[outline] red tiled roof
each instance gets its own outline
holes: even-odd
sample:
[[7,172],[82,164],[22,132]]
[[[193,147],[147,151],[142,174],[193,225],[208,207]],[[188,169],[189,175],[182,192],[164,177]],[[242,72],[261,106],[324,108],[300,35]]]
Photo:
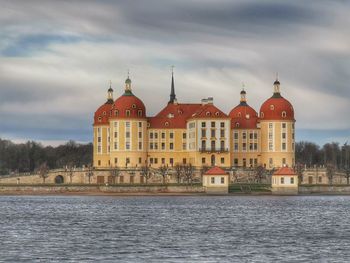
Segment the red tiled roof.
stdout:
[[233,108],[229,114],[231,118],[231,128],[236,129],[256,129],[257,127],[258,118],[257,113],[254,109],[247,104],[243,105],[240,104],[234,108]]
[[[146,109],[144,103],[130,91],[127,92],[126,92],[121,96],[115,100],[112,111],[112,117],[119,118],[125,118],[129,119],[134,118],[146,118]],[[126,114],[127,109],[128,110],[130,111],[130,115],[128,117]]]
[[186,122],[189,117],[194,113],[201,104],[176,104],[170,103],[160,111],[157,115],[153,117],[149,117],[148,120],[150,124],[150,128],[179,128],[186,129]]
[[[262,105],[260,109],[260,119],[263,120],[294,120],[294,110],[292,105],[289,101],[284,98],[280,96],[281,97],[272,97],[265,101]],[[282,112],[286,113],[286,117],[282,117]]]
[[282,175],[280,176],[289,175],[296,175],[293,169],[288,167],[283,167],[281,168],[274,173],[273,175]]
[[222,168],[215,166],[211,168],[203,175],[227,175],[227,174]]
[[97,109],[97,110],[94,115],[94,126],[99,125],[105,125],[109,123],[109,118],[111,113],[110,109],[111,110],[113,104],[111,103],[106,103],[102,105]]
[[205,105],[200,105],[200,106],[196,111],[191,117],[192,118],[228,118],[228,116],[215,106],[212,104],[203,104]]

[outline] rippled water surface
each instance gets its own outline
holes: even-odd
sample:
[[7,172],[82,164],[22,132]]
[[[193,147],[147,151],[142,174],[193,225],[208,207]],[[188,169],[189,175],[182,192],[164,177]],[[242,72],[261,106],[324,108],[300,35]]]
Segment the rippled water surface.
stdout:
[[317,196],[277,197],[266,196],[258,197],[198,197],[130,197],[42,196],[0,196],[0,262],[272,262],[350,262],[350,197],[334,196],[316,197]]

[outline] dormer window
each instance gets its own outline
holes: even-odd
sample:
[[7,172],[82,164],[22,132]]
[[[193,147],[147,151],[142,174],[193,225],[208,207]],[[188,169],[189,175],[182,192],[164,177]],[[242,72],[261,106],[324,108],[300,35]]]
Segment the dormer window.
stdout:
[[287,116],[286,111],[283,111],[282,113],[282,117],[285,118],[286,118],[286,114]]
[[236,127],[237,129],[239,127],[239,123],[237,121],[235,125]]
[[219,116],[219,112],[216,112],[215,115],[218,116]]
[[265,113],[261,112],[260,117],[263,118],[264,118],[264,114]]
[[98,122],[101,122],[102,121],[102,117],[100,117],[102,116],[98,117]]
[[206,116],[210,116],[210,112],[208,112],[210,111],[206,112]]
[[169,122],[165,122],[165,126],[169,126]]
[[142,117],[142,110],[138,110],[138,117]]
[[132,104],[132,108],[135,109],[136,108],[136,104]]
[[170,113],[166,116],[169,118],[174,118],[174,114],[172,113]]
[[249,119],[250,117],[250,115],[248,114],[246,114],[246,119]]
[[274,110],[274,105],[270,105],[270,110]]
[[238,112],[238,117],[241,117],[241,112]]
[[119,115],[119,111],[117,110],[115,110],[115,116],[118,116]]
[[130,117],[130,110],[126,110],[126,117]]

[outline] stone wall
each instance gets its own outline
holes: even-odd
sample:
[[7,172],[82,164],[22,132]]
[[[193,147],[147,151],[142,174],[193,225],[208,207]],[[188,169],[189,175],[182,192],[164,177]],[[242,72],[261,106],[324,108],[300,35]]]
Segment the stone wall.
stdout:
[[300,186],[299,187],[299,194],[350,194],[350,186],[344,185],[335,185],[331,186],[329,185],[314,185],[310,186],[302,185]]

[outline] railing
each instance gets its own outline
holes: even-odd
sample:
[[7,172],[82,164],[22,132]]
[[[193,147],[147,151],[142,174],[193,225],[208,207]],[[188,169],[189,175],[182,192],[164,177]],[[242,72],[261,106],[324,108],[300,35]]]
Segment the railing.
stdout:
[[222,153],[224,152],[225,153],[229,151],[229,149],[227,148],[221,148],[223,147],[217,148],[210,147],[206,148],[199,148],[199,151],[202,153],[207,152],[214,153],[212,152]]

